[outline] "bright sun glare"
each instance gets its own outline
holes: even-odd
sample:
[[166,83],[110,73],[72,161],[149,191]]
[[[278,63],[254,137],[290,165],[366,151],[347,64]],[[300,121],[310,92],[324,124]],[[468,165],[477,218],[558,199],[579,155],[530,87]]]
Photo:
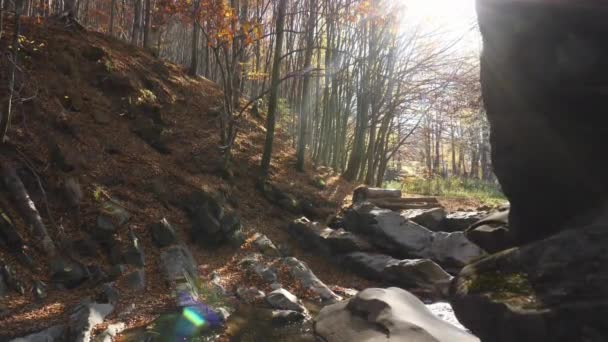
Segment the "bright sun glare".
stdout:
[[421,22],[434,28],[439,28],[451,38],[457,38],[464,37],[465,43],[473,48],[477,47],[479,40],[479,36],[476,30],[476,23],[475,0],[397,0],[406,6],[406,11],[405,20],[402,21],[402,25],[406,26],[410,24],[410,20]]

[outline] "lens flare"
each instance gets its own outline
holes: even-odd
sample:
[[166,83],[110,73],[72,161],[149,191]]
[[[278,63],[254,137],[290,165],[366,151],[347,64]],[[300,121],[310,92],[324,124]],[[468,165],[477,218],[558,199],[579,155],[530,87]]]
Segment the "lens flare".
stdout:
[[185,307],[182,313],[185,318],[196,327],[202,327],[206,322],[205,318],[196,310],[195,309],[190,307]]

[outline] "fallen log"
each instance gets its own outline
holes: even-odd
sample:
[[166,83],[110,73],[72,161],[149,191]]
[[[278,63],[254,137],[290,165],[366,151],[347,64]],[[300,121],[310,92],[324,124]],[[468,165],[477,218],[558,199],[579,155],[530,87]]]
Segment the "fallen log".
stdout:
[[354,190],[353,195],[353,202],[355,203],[363,201],[374,198],[400,198],[402,194],[401,195],[401,190],[395,189],[371,188],[364,186],[360,186]]
[[3,163],[2,170],[3,180],[24,220],[28,225],[32,232],[38,248],[48,255],[51,256],[55,255],[56,250],[53,241],[49,235],[35,204],[31,199],[26,189],[14,168],[7,163]]
[[378,207],[397,211],[401,210],[416,209],[429,209],[434,208],[441,207],[441,205],[436,198],[372,198],[367,200]]

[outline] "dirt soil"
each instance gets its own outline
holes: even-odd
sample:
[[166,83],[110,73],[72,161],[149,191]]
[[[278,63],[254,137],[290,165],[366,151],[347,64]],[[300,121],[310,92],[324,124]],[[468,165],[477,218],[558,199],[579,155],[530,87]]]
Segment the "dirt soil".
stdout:
[[[143,50],[97,33],[65,29],[61,24],[25,22],[22,28],[18,99],[9,133],[9,142],[0,153],[0,163],[10,163],[17,169],[39,210],[52,238],[57,243],[82,237],[95,228],[100,197],[109,196],[122,202],[132,215],[128,225],[119,232],[119,242],[126,245],[128,229],[132,229],[143,244],[146,258],[146,291],[130,291],[117,282],[121,294],[120,303],[107,322],[123,321],[130,327],[145,325],[171,306],[170,290],[162,279],[159,267],[159,250],[152,242],[148,225],[166,217],[177,229],[179,238],[190,246],[198,262],[201,278],[217,272],[228,289],[244,284],[263,285],[256,279],[249,279],[239,271],[236,263],[251,250],[250,241],[240,248],[228,247],[204,249],[191,243],[188,235],[189,221],[181,210],[170,204],[172,198],[200,189],[226,197],[229,207],[241,216],[245,232],[249,239],[256,231],[265,234],[277,245],[289,246],[295,256],[306,262],[324,282],[331,286],[365,288],[368,283],[339,269],[317,256],[304,253],[291,241],[285,227],[295,216],[275,206],[263,198],[254,188],[265,134],[263,119],[246,114],[239,123],[239,135],[234,148],[233,177],[229,182],[220,176],[219,127],[220,90],[217,85],[201,77],[188,77],[182,68],[158,59]],[[25,295],[13,293],[0,299],[0,340],[35,331],[66,320],[69,309],[86,297],[94,297],[99,289],[83,286],[70,291],[56,289],[50,283],[47,258],[35,249],[31,234],[12,207],[9,193],[0,193],[1,208],[12,217],[19,232],[28,244],[36,267],[27,268],[4,249],[0,249],[0,263],[12,266],[26,287]],[[327,169],[315,169],[309,164],[306,173],[294,172],[295,154],[286,135],[279,128],[271,171],[271,181],[298,198],[310,200],[329,214],[336,211],[354,187]],[[82,188],[83,197],[79,208],[69,207],[64,194],[64,184],[68,178],[76,179]],[[6,57],[0,63],[0,97],[6,104],[9,63]],[[30,290],[34,279],[49,283],[47,297],[37,302]],[[105,252],[99,252],[96,257],[80,261],[101,266],[107,271],[111,265]],[[152,146],[141,137],[160,128],[161,146]],[[0,51],[8,52],[12,28],[8,26],[0,42]],[[315,176],[323,179],[327,186],[321,190],[313,186]],[[285,274],[280,274],[281,280],[287,282]],[[40,177],[44,195],[36,177]]]

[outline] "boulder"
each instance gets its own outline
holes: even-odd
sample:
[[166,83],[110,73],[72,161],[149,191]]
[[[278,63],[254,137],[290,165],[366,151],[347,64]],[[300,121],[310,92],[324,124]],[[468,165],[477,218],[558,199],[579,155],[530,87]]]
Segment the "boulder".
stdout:
[[470,226],[483,218],[487,215],[487,212],[469,211],[458,211],[449,214],[444,218],[437,229],[439,231],[449,232],[462,231],[466,230]]
[[185,246],[181,245],[175,245],[177,246],[172,246],[162,251],[160,257],[161,269],[164,275],[164,278],[170,283],[183,278],[185,274],[193,278],[197,273],[197,264],[189,249]]
[[280,252],[271,240],[267,236],[262,234],[256,233],[253,238],[253,243],[258,251],[263,254],[267,256],[274,257],[280,257]]
[[472,225],[465,233],[468,239],[490,253],[494,253],[508,248],[513,246],[513,242],[509,233],[508,222],[509,209],[496,212],[486,217]]
[[273,291],[267,295],[266,300],[273,308],[283,310],[287,310],[299,312],[306,312],[305,308],[297,297],[290,292],[282,288],[280,288]]
[[608,334],[608,327],[605,323],[605,316],[608,312],[608,267],[608,255],[606,248],[608,244],[608,232],[605,221],[587,227],[565,231],[546,239],[521,247],[509,249],[492,255],[465,267],[455,280],[451,302],[458,319],[468,328],[485,341],[505,342],[510,341],[528,342],[537,341],[583,341],[596,342],[605,341]]
[[100,213],[97,218],[97,223],[96,228],[92,233],[93,236],[102,241],[108,241],[118,230],[118,228],[126,224],[130,218],[130,214],[126,211],[124,207],[114,200],[108,200],[103,202],[100,208]]
[[55,283],[60,284],[66,288],[71,289],[79,286],[89,279],[89,275],[86,268],[83,265],[60,258],[51,261],[50,265],[51,277],[51,281]]
[[573,226],[566,222],[579,221],[574,227],[583,228],[582,221],[605,203],[608,197],[608,163],[600,156],[604,153],[608,128],[606,117],[608,103],[602,90],[608,76],[608,48],[604,38],[608,31],[603,20],[608,14],[607,2],[600,1],[512,1],[480,0],[477,5],[480,30],[483,36],[484,48],[481,65],[481,78],[483,97],[492,137],[492,166],[504,192],[511,204],[509,227],[518,245],[536,241]]
[[293,257],[284,258],[284,263],[288,268],[290,273],[295,280],[299,282],[302,287],[316,294],[323,302],[333,302],[342,300],[342,298],[336,294],[320,280],[316,276],[305,263]]
[[247,256],[242,259],[238,264],[247,272],[254,273],[256,274],[269,284],[275,283],[277,281],[278,277],[273,267],[269,266],[265,263],[261,254],[255,253]]
[[357,252],[348,254],[343,257],[343,264],[353,272],[365,278],[381,282],[387,285],[400,287],[410,290],[420,290],[430,294],[434,297],[447,297],[453,277],[445,271],[433,261],[426,259],[414,259],[398,260],[386,255],[379,254],[361,253]]
[[444,232],[434,232],[422,226],[407,219],[399,213],[388,209],[380,209],[366,202],[354,205],[347,213],[347,227],[352,230],[368,236],[371,242],[382,252],[397,258],[427,258],[451,266],[462,266],[486,253],[483,250],[469,241],[463,232],[448,233]]
[[442,222],[446,217],[447,214],[444,208],[438,207],[439,208],[425,209],[411,209],[402,211],[401,215],[407,219],[412,221],[430,230],[434,231],[438,231],[440,227]]
[[289,232],[291,236],[298,240],[303,248],[317,251],[327,255],[334,254],[340,254],[359,251],[369,251],[373,250],[372,245],[360,237],[343,229],[333,229],[325,226],[317,222],[310,222],[307,218],[303,217],[292,222],[289,227]]
[[170,224],[166,218],[164,218],[159,221],[149,226],[152,233],[153,240],[158,247],[162,248],[176,243],[176,236],[175,231],[171,224]]
[[327,342],[348,342],[352,341],[365,342],[407,341],[428,342],[479,342],[479,339],[438,318],[426,308],[424,304],[413,295],[405,290],[393,287],[388,289],[370,288],[360,292],[354,298],[323,308],[314,322],[314,331],[317,336]]
[[185,198],[181,200],[179,204],[186,212],[192,224],[191,234],[195,241],[205,246],[216,246],[225,242],[242,243],[242,229],[239,217],[233,213],[225,213],[222,203],[210,194],[202,191],[195,191]]
[[70,315],[68,334],[69,338],[66,340],[77,342],[87,342],[91,341],[93,328],[97,325],[103,323],[104,319],[108,315],[114,310],[114,306],[110,304],[89,303],[85,302],[75,307]]

